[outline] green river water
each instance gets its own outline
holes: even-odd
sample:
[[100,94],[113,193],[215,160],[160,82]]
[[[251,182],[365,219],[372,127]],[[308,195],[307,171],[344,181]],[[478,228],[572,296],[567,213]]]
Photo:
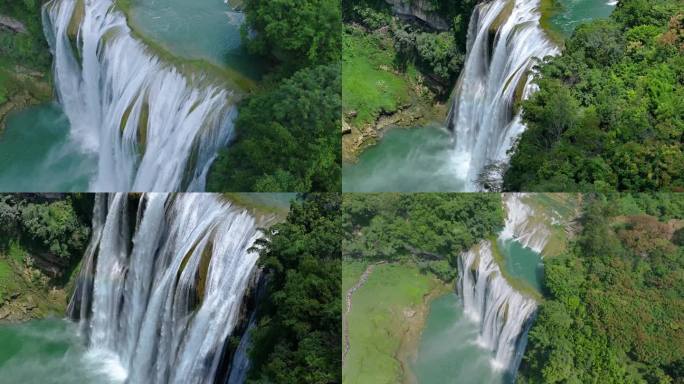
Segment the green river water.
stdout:
[[[406,129],[396,129],[388,131],[379,143],[363,152],[356,163],[343,165],[343,192],[372,192],[395,191],[409,192],[458,191],[464,190],[463,177],[457,174],[458,154],[452,150],[453,146],[449,135],[444,128],[440,129],[431,126]],[[615,5],[606,0],[557,0],[560,7],[550,20],[553,28],[566,37],[581,23],[594,19],[608,17]]]
[[18,324],[0,326],[0,382],[10,384],[113,384],[122,383],[125,378],[125,373],[111,357],[91,351],[86,351],[82,339],[77,333],[76,324],[60,319],[47,319]]
[[466,318],[463,312],[459,297],[454,293],[450,293],[436,299],[432,302],[427,320],[421,336],[416,360],[412,367],[413,372],[420,384],[502,384],[510,381],[500,373],[493,370],[490,363],[491,353],[477,345],[475,341],[479,332],[479,326]]
[[147,36],[160,43],[177,56],[193,59],[204,59],[220,67],[228,66],[252,78],[258,78],[261,71],[257,61],[247,53],[241,43],[240,28],[244,21],[244,14],[233,10],[222,0],[133,0],[130,15],[131,22]]
[[538,292],[542,293],[543,283],[543,263],[541,255],[528,248],[525,247],[519,242],[513,240],[499,241],[498,242],[499,249],[503,255],[505,262],[505,268],[509,275],[522,281],[533,288]]
[[59,192],[84,191],[88,189],[88,181],[95,174],[96,156],[84,153],[76,142],[70,139],[68,120],[56,102],[32,107],[11,115],[8,119],[6,128],[0,135],[0,190],[11,192],[29,191],[34,192]]
[[424,192],[457,191],[463,189],[462,179],[454,173],[456,168],[448,160],[453,154],[449,132],[438,127],[433,126],[419,129],[393,129],[387,132],[379,144],[369,148],[363,152],[356,164],[343,164],[343,192],[383,192],[387,191],[402,192],[412,192],[419,191]]

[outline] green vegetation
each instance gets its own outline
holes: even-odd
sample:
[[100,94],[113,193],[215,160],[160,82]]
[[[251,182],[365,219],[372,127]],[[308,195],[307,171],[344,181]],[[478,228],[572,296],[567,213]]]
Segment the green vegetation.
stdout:
[[250,353],[252,363],[248,383],[341,383],[340,360],[341,352],[341,264],[340,250],[341,232],[340,211],[341,199],[339,194],[308,194],[293,203],[286,222],[277,224],[265,230],[265,238],[258,241],[256,246],[260,255],[259,263],[268,275],[265,297],[258,305],[257,324],[252,332],[253,344]]
[[501,229],[503,222],[503,213],[500,194],[395,194],[386,193],[382,194],[344,194],[343,223],[345,235],[342,245],[344,258],[371,261],[397,261],[407,259],[415,259],[423,269],[429,270],[445,281],[453,279],[456,274],[456,262],[459,254],[474,245],[480,240],[496,234]]
[[249,50],[255,53],[270,57],[278,61],[282,66],[281,71],[292,72],[305,67],[340,61],[341,8],[338,0],[247,0],[244,9],[247,16],[247,22],[248,28],[243,31],[246,37],[249,29],[257,32],[247,39],[247,46]]
[[341,189],[341,156],[339,144],[340,79],[338,63],[302,69],[290,78],[282,81],[272,89],[249,98],[240,108],[236,128],[240,135],[236,144],[223,151],[212,167],[213,171],[208,181],[208,190],[219,191],[334,191]]
[[[346,316],[349,325],[350,349],[345,361],[343,371],[344,382],[350,384],[372,383],[385,384],[402,382],[404,370],[408,368],[406,358],[417,341],[427,310],[425,297],[435,292],[442,292],[448,289],[445,285],[433,276],[424,273],[413,263],[393,263],[377,265],[364,285],[353,294],[352,310]],[[353,286],[360,277],[354,273],[344,273],[348,267],[357,273],[359,262],[343,262],[343,286]]]
[[238,118],[235,125],[236,137],[233,143],[219,155],[208,176],[207,189],[213,191],[337,191],[341,189],[341,158],[339,141],[341,100],[340,49],[341,12],[339,2],[332,0],[279,0],[275,1],[248,0],[243,4],[248,20],[242,35],[248,49],[272,63],[272,71],[258,90],[238,106]]
[[66,198],[49,198],[45,196],[32,194],[12,195],[0,195],[0,319],[20,320],[33,317],[42,317],[52,313],[62,314],[66,305],[67,293],[63,288],[72,274],[86,246],[89,234],[89,224],[92,207],[92,195],[74,194]]
[[431,1],[424,10],[436,20],[437,26],[419,20],[395,16],[391,8],[385,1],[369,0],[356,1],[344,0],[342,4],[345,25],[342,36],[343,81],[342,85],[344,126],[343,157],[351,160],[365,147],[372,144],[386,126],[414,126],[423,124],[435,119],[442,119],[446,111],[441,104],[446,100],[461,69],[465,56],[468,21],[476,1],[472,0],[458,2],[448,1]]
[[583,230],[571,249],[561,256],[547,260],[545,264],[545,284],[549,293],[529,334],[529,342],[518,379],[520,383],[684,383],[684,257],[684,196],[677,194],[637,195],[591,196],[583,218]]
[[622,0],[609,20],[593,22],[580,26],[566,43],[566,50],[561,56],[549,59],[539,67],[540,73],[536,80],[541,90],[523,104],[523,117],[529,129],[521,136],[504,177],[504,189],[515,191],[604,191],[623,190],[638,191],[661,190],[681,190],[684,186],[684,151],[682,146],[684,127],[684,37],[684,6],[681,1],[667,0]]
[[0,130],[2,130],[6,116],[12,110],[42,101],[48,100],[51,96],[51,90],[49,84],[49,70],[51,62],[51,57],[42,30],[40,11],[42,0],[23,0],[21,1],[0,2],[0,16],[9,17],[22,24],[22,31],[11,30],[0,26]]
[[343,37],[342,94],[343,110],[349,113],[353,111],[354,116],[349,116],[349,120],[355,127],[374,122],[381,113],[392,113],[397,111],[400,107],[411,103],[413,93],[411,84],[415,84],[417,72],[411,66],[406,75],[394,73],[386,63],[392,63],[396,53],[391,43],[379,36],[365,33],[356,28],[346,26]]

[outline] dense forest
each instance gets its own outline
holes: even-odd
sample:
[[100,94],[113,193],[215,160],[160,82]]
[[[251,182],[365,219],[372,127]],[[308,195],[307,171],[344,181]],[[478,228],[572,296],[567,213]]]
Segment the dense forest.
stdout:
[[0,24],[0,132],[3,128],[6,116],[11,111],[49,99],[52,95],[49,83],[51,58],[43,33],[40,11],[43,0],[25,0],[21,1],[0,1],[0,16],[3,20]]
[[49,196],[34,194],[0,194],[0,320],[25,320],[35,317],[42,317],[52,314],[63,315],[67,302],[66,289],[80,260],[90,235],[90,218],[92,214],[93,195],[80,194]]
[[684,185],[684,3],[678,0],[621,0],[609,20],[594,21],[581,25],[565,44],[565,50],[560,57],[546,58],[538,68],[540,72],[536,80],[541,90],[523,104],[523,116],[528,128],[519,140],[504,178],[504,189],[514,191],[547,191],[682,190]]
[[339,0],[285,0],[276,2],[264,0],[246,0],[245,4],[246,22],[243,32],[243,38],[250,52],[259,55],[271,64],[271,71],[262,82],[259,90],[240,104],[236,126],[236,140],[219,155],[209,175],[207,189],[214,191],[336,191],[341,189],[340,116],[341,110],[340,49],[341,10]]
[[626,195],[590,195],[582,222],[583,228],[574,245],[564,255],[545,260],[545,284],[547,297],[529,334],[529,342],[520,371],[519,383],[684,383],[684,197],[676,194]]
[[411,258],[418,262],[421,266],[447,281],[453,279],[457,273],[456,264],[457,256],[484,238],[495,235],[503,225],[503,213],[501,196],[497,194],[396,194],[384,193],[382,194],[345,194],[342,212],[343,218],[344,238],[342,243],[343,257],[347,259],[362,259],[372,261],[388,260],[393,261]]
[[341,383],[340,359],[341,353],[341,265],[340,244],[342,237],[342,227],[340,211],[341,199],[340,194],[308,194],[293,202],[286,221],[272,226],[265,231],[265,238],[257,241],[255,248],[260,254],[259,264],[264,268],[268,278],[266,296],[257,309],[257,325],[252,333],[253,346],[250,353],[253,365],[247,382],[254,383]]

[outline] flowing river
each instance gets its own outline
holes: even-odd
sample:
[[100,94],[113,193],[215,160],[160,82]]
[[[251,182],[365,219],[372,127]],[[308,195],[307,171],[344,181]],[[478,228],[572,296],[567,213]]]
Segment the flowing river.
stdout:
[[[452,109],[445,125],[440,129],[420,127],[413,129],[397,129],[386,134],[379,144],[365,151],[356,163],[343,165],[343,190],[373,192],[393,190],[410,191],[472,191],[477,189],[476,180],[486,165],[508,161],[508,151],[514,141],[525,129],[518,114],[514,113],[512,106],[517,99],[528,97],[536,88],[530,81],[529,70],[534,59],[560,52],[540,28],[539,0],[494,0],[478,6],[472,15],[468,40],[468,56],[454,93]],[[607,17],[615,6],[616,1],[600,0],[559,0],[561,6],[550,19],[550,28],[567,38],[580,23],[593,19]],[[489,31],[493,27],[500,37],[489,52]],[[503,22],[497,16],[501,14],[509,14]],[[416,130],[426,131],[417,135]]]

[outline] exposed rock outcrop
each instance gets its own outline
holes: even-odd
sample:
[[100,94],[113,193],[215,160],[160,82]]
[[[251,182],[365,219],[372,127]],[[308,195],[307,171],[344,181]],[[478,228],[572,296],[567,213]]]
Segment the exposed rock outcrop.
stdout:
[[449,29],[449,25],[436,11],[435,7],[426,0],[384,0],[391,6],[394,13],[398,16],[411,19],[416,19],[424,23],[433,29],[445,31]]
[[8,30],[15,33],[27,33],[28,31],[24,24],[17,20],[7,16],[0,15],[0,30],[3,29]]

